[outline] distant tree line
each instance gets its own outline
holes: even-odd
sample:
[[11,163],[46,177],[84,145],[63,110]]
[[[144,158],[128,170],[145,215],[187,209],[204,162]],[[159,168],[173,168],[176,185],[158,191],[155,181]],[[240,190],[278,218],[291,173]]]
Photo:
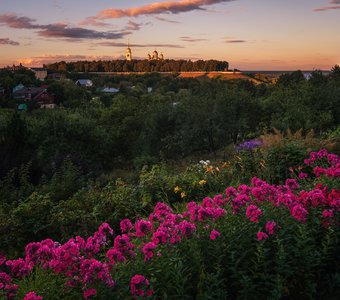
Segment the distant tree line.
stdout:
[[49,70],[57,72],[133,72],[175,72],[212,71],[223,71],[227,70],[229,65],[227,61],[209,60],[199,60],[195,61],[187,60],[171,60],[167,59],[165,60],[135,60],[129,61],[123,60],[101,61],[87,61],[67,62],[63,61],[45,65]]

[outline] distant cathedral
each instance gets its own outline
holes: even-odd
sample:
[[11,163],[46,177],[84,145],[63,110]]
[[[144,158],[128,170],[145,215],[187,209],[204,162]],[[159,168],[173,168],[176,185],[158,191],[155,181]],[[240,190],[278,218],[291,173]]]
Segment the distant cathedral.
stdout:
[[[147,55],[147,59],[148,61],[155,60],[164,60],[164,56],[163,53],[158,54],[157,50],[155,49],[153,52],[152,57],[149,52]],[[132,53],[129,42],[128,41],[128,46],[126,50],[126,54],[125,54],[127,62],[132,60]]]

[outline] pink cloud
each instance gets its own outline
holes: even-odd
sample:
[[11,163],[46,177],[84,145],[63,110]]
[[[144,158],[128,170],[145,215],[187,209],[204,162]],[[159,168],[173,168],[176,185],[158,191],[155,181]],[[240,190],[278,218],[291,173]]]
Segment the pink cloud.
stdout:
[[40,28],[40,26],[32,23],[36,21],[36,20],[26,17],[19,17],[14,14],[4,14],[0,15],[0,24],[5,24],[9,27],[11,28],[24,29],[33,29]]
[[[332,10],[340,9],[340,5],[332,5],[330,6],[326,6],[314,9],[314,11],[319,12],[323,11]],[[340,0],[333,0],[329,2],[331,3],[329,4],[340,4]]]
[[78,27],[71,27],[67,24],[63,23],[57,23],[44,25],[40,24],[35,24],[36,20],[26,17],[20,17],[14,14],[4,14],[0,16],[0,24],[4,24],[11,28],[22,29],[30,29],[37,30],[37,34],[40,36],[50,38],[64,38],[72,40],[73,39],[118,39],[122,38],[126,35],[130,34],[130,32],[126,30],[120,31],[99,31]]
[[0,46],[5,45],[10,45],[15,46],[19,45],[19,43],[15,41],[11,40],[8,38],[0,38]]
[[153,3],[143,6],[135,7],[127,9],[107,9],[100,11],[98,15],[94,18],[103,19],[112,19],[126,17],[134,17],[142,15],[159,14],[166,13],[170,14],[174,14],[196,10],[204,10],[204,6],[216,4],[223,2],[229,2],[235,0],[181,0],[179,1],[175,1],[157,2]]

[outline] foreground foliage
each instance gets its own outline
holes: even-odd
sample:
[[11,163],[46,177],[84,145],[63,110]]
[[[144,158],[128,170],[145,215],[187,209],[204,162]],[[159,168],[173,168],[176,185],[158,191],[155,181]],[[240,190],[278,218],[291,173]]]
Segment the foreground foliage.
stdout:
[[201,203],[192,201],[176,212],[169,206],[159,201],[147,219],[139,219],[134,223],[127,219],[122,220],[116,234],[106,222],[94,234],[86,239],[78,236],[62,244],[49,239],[26,245],[24,258],[12,260],[1,257],[0,289],[7,298],[43,299],[118,299],[137,299],[147,297],[158,299],[257,299],[261,298],[280,299],[335,299],[340,286],[339,261],[340,237],[340,192],[339,188],[340,158],[323,150],[312,152],[295,179],[287,179],[283,185],[272,185],[254,176],[250,185],[241,184],[237,188],[228,187],[224,194],[219,194],[212,198],[206,196]]

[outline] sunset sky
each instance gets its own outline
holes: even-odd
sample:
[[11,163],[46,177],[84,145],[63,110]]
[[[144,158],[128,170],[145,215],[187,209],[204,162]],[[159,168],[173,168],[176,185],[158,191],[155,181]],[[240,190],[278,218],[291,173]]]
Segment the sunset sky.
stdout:
[[156,48],[160,52],[164,52],[165,58],[180,59],[216,59],[229,61],[230,67],[245,70],[296,70],[329,69],[336,64],[340,64],[340,0],[171,0],[165,1],[135,0],[0,0],[0,66],[22,63],[27,66],[41,66],[46,63],[64,60],[69,61],[88,59],[102,59],[106,60],[123,58],[129,38],[133,57],[137,59],[144,58]]

